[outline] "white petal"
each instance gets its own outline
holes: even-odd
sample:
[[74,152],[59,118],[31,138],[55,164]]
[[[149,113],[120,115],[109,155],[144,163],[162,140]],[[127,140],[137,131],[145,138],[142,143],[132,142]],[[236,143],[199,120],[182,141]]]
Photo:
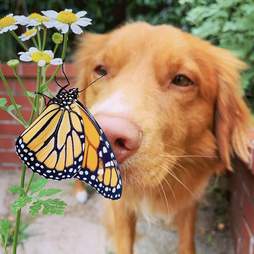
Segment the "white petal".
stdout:
[[29,38],[23,35],[19,36],[19,38],[21,41],[25,41],[29,39]]
[[63,11],[72,12],[72,9],[66,9]]
[[52,62],[49,62],[53,65],[61,65],[63,62],[61,58],[56,58],[50,61]]
[[45,66],[46,62],[45,60],[41,60],[38,62],[38,66],[42,67]]
[[29,50],[30,53],[37,52],[39,50],[35,47],[30,47]]
[[54,56],[54,54],[52,50],[44,50],[44,52],[48,54],[48,56],[49,54],[52,59]]
[[72,29],[73,33],[77,34],[81,34],[83,31],[78,25],[74,24],[71,25],[71,31]]
[[67,25],[67,24],[60,22],[56,20],[52,21],[54,22],[55,27],[66,25]]
[[45,22],[42,23],[48,28],[51,28],[56,26],[56,22],[54,21],[47,21]]
[[36,20],[32,19],[28,19],[27,26],[27,27],[36,26],[41,25],[39,24],[41,23]]
[[6,27],[2,29],[1,32],[1,33],[5,33],[5,32],[9,31],[9,27]]
[[55,27],[63,32],[61,33],[65,33],[64,34],[68,32],[69,28],[69,25],[65,24],[60,24],[62,25],[57,25],[57,27]]
[[56,11],[52,10],[49,10],[45,11],[41,11],[41,13],[42,13],[46,16],[52,18],[56,18],[58,14]]
[[79,17],[80,17],[84,16],[88,13],[85,11],[80,11],[75,14]]
[[29,53],[25,53],[21,55],[20,56],[20,60],[26,62],[28,62],[32,60],[32,59]]
[[9,26],[8,29],[10,31],[16,30],[18,27],[17,25],[11,25],[13,26]]
[[81,18],[75,22],[77,24],[81,26],[86,26],[91,24],[92,19],[88,18]]
[[25,25],[29,22],[27,17],[26,17],[23,15],[18,15],[14,17],[16,19],[17,23],[21,25]]

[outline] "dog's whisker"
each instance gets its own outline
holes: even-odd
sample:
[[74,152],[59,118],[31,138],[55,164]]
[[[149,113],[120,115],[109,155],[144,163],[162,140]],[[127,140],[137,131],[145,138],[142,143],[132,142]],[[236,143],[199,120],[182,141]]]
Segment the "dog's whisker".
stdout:
[[164,168],[162,167],[163,170],[167,170],[165,171],[171,176],[179,183],[191,194],[193,195],[191,196],[195,196],[193,192],[178,178],[174,173],[173,175],[173,172],[167,168]]
[[170,190],[175,201],[177,201],[175,193],[172,186],[171,185],[166,178],[162,181],[165,181]]
[[213,158],[218,158],[217,156],[205,155],[195,155],[189,154],[181,155],[165,154],[166,155],[162,155],[166,157],[181,158],[211,158],[215,159]]
[[[155,178],[159,184],[159,186],[162,191],[165,202],[167,209],[168,214],[170,214],[170,211],[167,197],[164,189],[162,183],[161,185],[161,181],[158,179],[157,175]],[[160,194],[162,193],[160,192],[159,192]]]

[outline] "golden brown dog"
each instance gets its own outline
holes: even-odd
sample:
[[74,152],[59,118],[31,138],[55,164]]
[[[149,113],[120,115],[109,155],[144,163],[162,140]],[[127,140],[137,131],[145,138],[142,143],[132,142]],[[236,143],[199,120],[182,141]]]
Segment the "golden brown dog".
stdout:
[[[123,179],[123,194],[121,200],[110,202],[108,210],[112,211],[111,224],[117,254],[132,254],[135,237],[135,222],[139,214],[148,213],[174,221],[179,231],[179,254],[195,254],[194,236],[197,205],[208,183],[209,178],[217,172],[221,172],[224,168],[231,169],[230,157],[236,154],[244,161],[248,161],[247,134],[249,123],[249,112],[242,98],[239,73],[246,66],[228,52],[169,25],[154,26],[144,23],[133,23],[124,26],[110,33],[102,35],[86,34],[77,53],[79,74],[77,83],[81,89],[102,74],[107,75],[87,90],[86,98],[81,98],[89,107],[106,133],[119,160]],[[77,190],[82,185],[76,184]]]

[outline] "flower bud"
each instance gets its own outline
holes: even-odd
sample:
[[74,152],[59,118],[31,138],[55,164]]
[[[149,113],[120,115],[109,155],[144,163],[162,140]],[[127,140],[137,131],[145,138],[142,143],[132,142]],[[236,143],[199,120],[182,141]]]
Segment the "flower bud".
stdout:
[[12,68],[16,68],[19,64],[20,63],[18,59],[12,59],[8,61],[7,64],[9,66]]
[[56,32],[52,35],[52,39],[55,44],[61,44],[63,41],[63,35],[60,33]]

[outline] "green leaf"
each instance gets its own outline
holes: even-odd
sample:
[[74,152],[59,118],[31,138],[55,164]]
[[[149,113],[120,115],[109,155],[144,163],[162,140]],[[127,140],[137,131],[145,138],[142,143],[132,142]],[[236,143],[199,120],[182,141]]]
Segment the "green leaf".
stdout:
[[26,91],[25,95],[29,97],[34,98],[36,94],[34,92]]
[[40,179],[33,181],[31,185],[29,190],[31,193],[35,193],[40,191],[44,188],[48,181],[47,179],[41,178]]
[[64,213],[64,209],[66,208],[67,204],[63,201],[59,199],[48,199],[43,202],[43,211],[42,211],[44,215],[63,215]]
[[40,93],[43,93],[48,90],[48,87],[46,83],[42,84],[41,83],[39,90]]
[[[15,106],[13,105],[9,105],[6,110],[8,111],[6,112],[11,112],[11,111],[15,110]],[[18,107],[16,108],[21,108],[21,105],[17,105],[19,104],[15,105]]]
[[29,213],[33,216],[39,215],[38,214],[42,208],[43,204],[43,201],[42,200],[38,200],[34,202],[33,202],[31,206],[29,208]]
[[58,193],[62,192],[62,190],[55,188],[50,188],[48,189],[44,189],[40,191],[38,195],[39,197],[50,196],[54,195]]
[[13,194],[25,194],[25,193],[23,188],[17,185],[14,185],[9,188],[9,192],[11,192]]
[[24,240],[28,239],[28,233],[26,232],[29,225],[28,223],[25,223],[21,221],[21,223],[19,231],[18,244],[22,243]]
[[13,202],[15,203],[12,203],[11,208],[14,213],[15,213],[20,209],[24,207],[30,202],[32,201],[32,198],[29,196],[23,196],[19,197],[16,201]]
[[0,108],[4,108],[7,102],[7,99],[5,98],[0,98]]
[[6,219],[2,219],[1,221],[0,219],[0,230],[1,242],[4,247],[7,246],[8,241],[11,228],[11,223],[10,221]]

